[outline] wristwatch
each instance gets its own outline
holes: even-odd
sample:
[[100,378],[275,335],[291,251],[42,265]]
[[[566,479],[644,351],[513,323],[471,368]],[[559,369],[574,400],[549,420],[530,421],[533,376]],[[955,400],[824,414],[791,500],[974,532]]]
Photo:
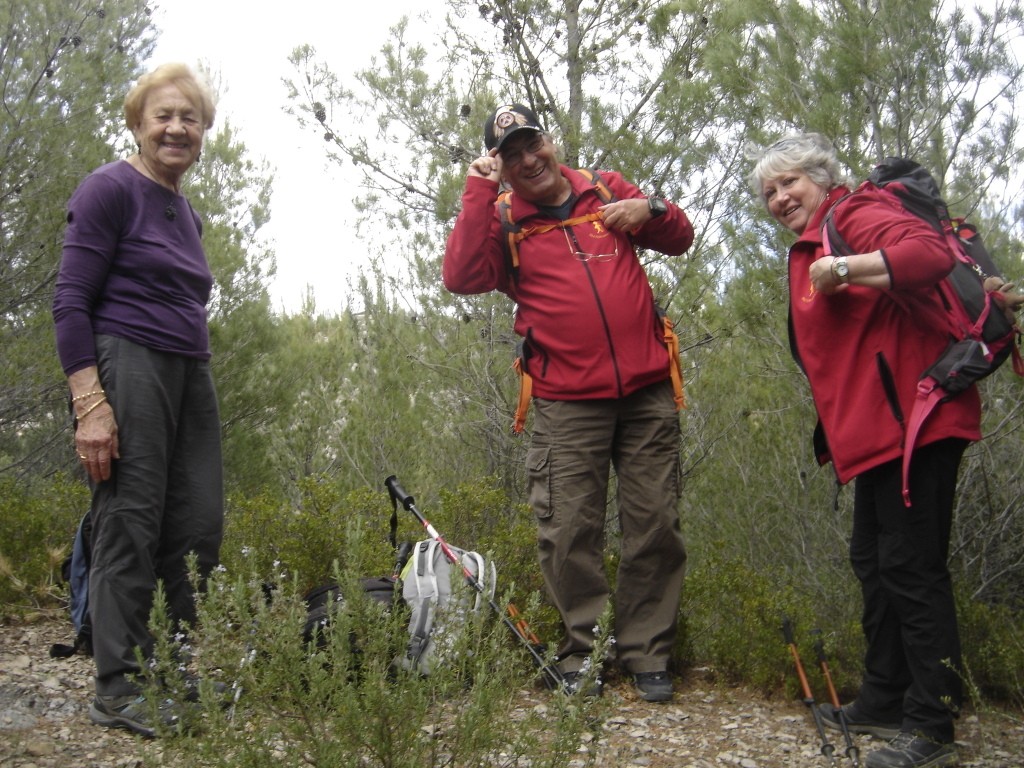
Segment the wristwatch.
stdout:
[[849,282],[849,269],[846,257],[838,257],[833,259],[832,267],[832,271],[838,282],[844,284]]
[[648,197],[648,203],[650,212],[652,218],[657,218],[667,213],[667,207],[663,198],[653,197]]

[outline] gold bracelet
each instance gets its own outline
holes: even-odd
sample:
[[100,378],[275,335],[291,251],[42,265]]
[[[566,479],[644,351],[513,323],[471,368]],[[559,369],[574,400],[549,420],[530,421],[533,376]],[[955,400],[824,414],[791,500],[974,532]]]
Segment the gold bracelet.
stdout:
[[102,395],[106,393],[101,389],[92,391],[75,396],[70,399],[72,403],[80,401],[95,395]]
[[84,412],[77,416],[77,419],[80,421],[90,414],[94,410],[100,405],[107,401],[107,397],[103,396],[96,402],[88,407]]

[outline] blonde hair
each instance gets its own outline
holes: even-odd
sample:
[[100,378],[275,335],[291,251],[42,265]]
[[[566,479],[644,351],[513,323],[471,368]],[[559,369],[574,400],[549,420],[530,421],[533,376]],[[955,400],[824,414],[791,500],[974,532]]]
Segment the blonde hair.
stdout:
[[150,72],[141,76],[136,84],[126,95],[124,103],[124,114],[127,127],[132,131],[142,123],[142,114],[147,97],[155,89],[172,83],[199,110],[204,128],[208,130],[213,126],[216,109],[213,92],[206,80],[198,77],[188,65],[176,62],[163,64]]
[[792,133],[784,136],[766,148],[749,147],[746,151],[747,158],[756,164],[747,178],[755,194],[763,201],[764,197],[763,187],[766,181],[777,178],[785,173],[798,170],[806,174],[815,184],[830,190],[841,185],[849,185],[850,181],[842,171],[832,142],[820,133]]

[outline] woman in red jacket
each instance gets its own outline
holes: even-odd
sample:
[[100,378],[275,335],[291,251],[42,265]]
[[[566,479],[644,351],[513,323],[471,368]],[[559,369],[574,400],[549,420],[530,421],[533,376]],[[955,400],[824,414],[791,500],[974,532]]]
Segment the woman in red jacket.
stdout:
[[[831,461],[841,484],[856,479],[850,559],[862,588],[864,607],[862,624],[867,643],[864,674],[857,700],[841,711],[852,731],[894,740],[866,757],[867,768],[919,768],[957,764],[953,723],[962,700],[959,638],[951,580],[947,563],[957,472],[967,444],[980,438],[980,401],[975,387],[935,410],[923,428],[913,450],[910,474],[911,508],[904,505],[902,477],[904,415],[911,412],[920,375],[945,350],[944,313],[935,287],[955,265],[943,239],[924,221],[869,195],[855,195],[836,206],[849,193],[831,143],[818,133],[786,136],[759,154],[750,181],[774,218],[799,236],[789,252],[791,348],[809,381],[821,428],[816,447],[820,462]],[[826,214],[835,207],[834,222],[854,255],[825,256],[821,228]],[[827,724],[840,727],[831,706],[821,707]]]

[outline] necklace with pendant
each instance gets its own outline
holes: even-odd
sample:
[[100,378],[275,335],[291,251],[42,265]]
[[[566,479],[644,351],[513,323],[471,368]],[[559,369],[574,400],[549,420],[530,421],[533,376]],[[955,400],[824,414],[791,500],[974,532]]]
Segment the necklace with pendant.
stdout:
[[[178,191],[168,186],[160,180],[150,167],[144,155],[140,152],[138,156],[141,163],[146,173],[145,175],[160,186],[176,195]],[[172,199],[163,211],[165,218],[170,221],[176,220],[177,216],[177,210]]]

